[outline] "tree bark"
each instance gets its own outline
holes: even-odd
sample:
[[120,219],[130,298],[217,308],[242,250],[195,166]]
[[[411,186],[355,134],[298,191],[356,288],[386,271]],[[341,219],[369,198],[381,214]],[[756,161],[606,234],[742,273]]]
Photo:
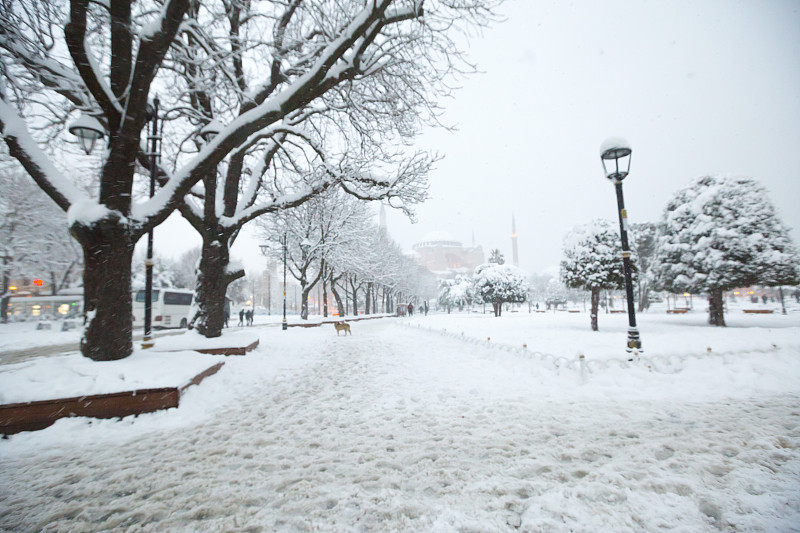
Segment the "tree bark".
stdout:
[[708,297],[709,311],[709,324],[714,326],[725,327],[726,325],[724,319],[723,294],[723,290],[716,290],[709,293]]
[[649,284],[645,281],[639,283],[639,296],[637,312],[642,312],[649,307]]
[[196,311],[191,319],[190,326],[196,328],[199,333],[207,338],[213,338],[221,336],[225,318],[225,299],[228,285],[233,281],[244,276],[244,271],[240,270],[234,273],[229,273],[227,269],[230,261],[229,238],[225,233],[219,232],[213,236],[204,236],[195,290],[195,301]]
[[132,332],[133,326],[132,309],[131,266],[134,244],[124,224],[111,217],[93,223],[91,226],[75,225],[70,230],[81,243],[84,253],[84,305],[85,329],[79,346],[83,355],[95,361],[107,361],[123,359],[131,355],[133,349]]
[[365,295],[365,314],[367,315],[371,314],[371,299],[372,283],[367,283],[367,285]]
[[328,318],[328,301],[327,282],[324,276],[322,280],[323,300],[323,317]]
[[309,312],[308,301],[309,294],[313,287],[312,285],[306,285],[301,283],[301,311],[300,316],[302,320],[307,320],[309,316]]
[[598,331],[598,316],[600,297],[600,289],[593,287],[591,290],[591,331]]
[[502,302],[493,301],[492,304],[494,312],[495,317],[500,317],[502,312]]
[[353,317],[358,315],[357,292],[357,288],[353,278],[350,282],[352,291],[351,297],[352,295],[352,301]]
[[346,310],[339,293],[336,288],[336,280],[331,279],[331,291],[333,295],[336,302],[340,318],[344,317],[346,314]]
[[[4,270],[3,275],[2,291],[0,294],[2,294],[2,298],[0,298],[0,323],[4,324],[8,322],[8,307],[10,299],[9,290],[9,276],[7,270]],[[8,262],[4,260],[4,265]]]

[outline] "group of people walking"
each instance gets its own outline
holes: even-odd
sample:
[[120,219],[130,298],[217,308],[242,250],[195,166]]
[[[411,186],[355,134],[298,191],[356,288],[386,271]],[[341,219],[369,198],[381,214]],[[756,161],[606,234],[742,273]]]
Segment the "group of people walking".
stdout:
[[[408,316],[413,316],[415,308],[415,307],[412,302],[407,305],[407,312]],[[421,305],[420,310],[427,316],[429,310],[427,301],[424,301]]]
[[[239,313],[239,321],[237,326],[252,326],[253,322],[253,315],[254,313],[252,309],[241,309]],[[228,315],[226,311],[225,323],[227,328],[228,322]]]

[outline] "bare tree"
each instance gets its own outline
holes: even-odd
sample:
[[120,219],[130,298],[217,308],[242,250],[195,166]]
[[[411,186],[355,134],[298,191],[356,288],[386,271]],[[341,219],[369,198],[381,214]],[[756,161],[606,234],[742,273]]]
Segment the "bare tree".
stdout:
[[[373,89],[353,92],[354,101],[331,99],[366,111],[374,108],[405,117],[426,111],[435,116],[433,95],[446,89],[442,81],[461,67],[458,49],[451,40],[453,30],[487,23],[498,0],[453,0],[427,3],[423,14],[423,0],[307,0],[244,2],[224,0],[219,8],[200,9],[217,3],[187,0],[91,2],[87,0],[7,0],[0,4],[0,66],[4,75],[0,91],[0,127],[10,153],[60,208],[67,212],[70,231],[83,248],[86,326],[81,343],[82,354],[97,361],[125,358],[132,353],[131,259],[136,241],[167,218],[200,181],[214,175],[227,157],[229,169],[237,165],[234,153],[258,139],[273,139],[289,131],[297,114],[315,114],[313,103],[337,88],[347,97],[349,88],[364,83]],[[141,133],[152,114],[148,104],[159,88],[167,114],[164,137],[185,138],[212,117],[199,122],[195,107],[182,105],[183,88],[170,85],[174,78],[166,67],[181,60],[189,33],[206,49],[198,60],[198,76],[228,78],[238,90],[223,97],[215,93],[212,109],[226,112],[224,124],[215,138],[191,155],[171,154],[173,160],[159,168],[159,189],[153,197],[137,201],[135,183],[147,158]],[[94,116],[101,125],[109,142],[96,167],[97,189],[89,194],[68,177],[68,154],[73,150],[65,134],[66,124],[81,112]],[[248,15],[264,24],[230,41],[236,47],[222,50],[213,38],[221,31],[236,32],[229,19],[218,16],[233,8],[251,10]],[[246,218],[251,213],[244,205],[222,209],[224,217]],[[349,191],[357,195],[365,177],[348,169]],[[246,35],[265,36],[251,48]],[[208,66],[226,64],[227,57],[232,57],[233,70]],[[252,71],[257,80],[246,85],[239,82]],[[53,156],[41,146],[45,143],[60,153]],[[221,242],[230,236],[212,235],[211,242]],[[394,109],[383,106],[384,100],[394,100]]]
[[82,270],[82,256],[77,242],[70,236],[66,226],[66,218],[62,213],[53,211],[53,203],[30,179],[17,169],[4,165],[0,170],[0,189],[3,193],[0,197],[0,267],[3,284],[0,291],[0,319],[6,319],[9,295],[8,280],[16,277],[39,278],[45,279],[52,294],[56,294],[63,288],[72,283]]

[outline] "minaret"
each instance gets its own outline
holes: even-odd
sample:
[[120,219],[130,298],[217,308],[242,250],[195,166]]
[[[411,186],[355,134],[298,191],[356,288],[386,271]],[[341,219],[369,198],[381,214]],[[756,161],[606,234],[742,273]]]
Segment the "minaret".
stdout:
[[517,267],[519,266],[518,256],[517,237],[514,214],[512,214],[512,245],[513,265]]
[[385,208],[383,203],[381,202],[380,206],[379,217],[379,230],[385,234],[387,233],[386,213]]

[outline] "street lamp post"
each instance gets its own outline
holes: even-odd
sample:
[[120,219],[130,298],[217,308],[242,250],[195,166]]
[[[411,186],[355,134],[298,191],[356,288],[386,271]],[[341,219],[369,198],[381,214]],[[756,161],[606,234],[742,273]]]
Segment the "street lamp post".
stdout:
[[268,315],[271,315],[271,272],[270,267],[269,252],[270,248],[269,244],[261,244],[259,246],[262,253],[267,259],[267,267],[266,271],[267,277],[267,311]]
[[68,131],[79,139],[82,148],[88,156],[90,154],[97,140],[104,137],[105,131],[101,123],[95,118],[90,115],[83,114],[68,127]]
[[621,237],[623,265],[627,298],[629,323],[627,347],[627,351],[637,354],[642,351],[641,342],[636,322],[632,278],[631,256],[627,233],[628,227],[627,213],[624,204],[622,182],[629,173],[632,150],[625,140],[618,138],[611,138],[602,143],[600,151],[601,159],[606,177],[614,184],[616,193]]
[[288,235],[285,231],[283,242],[283,307],[283,311],[282,330],[287,330],[288,328],[286,316],[286,283],[287,261],[287,255]]
[[[145,286],[144,327],[142,345],[143,349],[151,348],[154,344],[152,338],[152,318],[153,264],[153,229],[148,230],[147,253],[145,264],[146,269]],[[149,198],[154,197],[158,158],[160,154],[160,143],[161,139],[158,122],[159,99],[155,96],[152,106],[148,110],[148,117],[151,122],[151,132],[147,139],[149,146],[150,170]]]

